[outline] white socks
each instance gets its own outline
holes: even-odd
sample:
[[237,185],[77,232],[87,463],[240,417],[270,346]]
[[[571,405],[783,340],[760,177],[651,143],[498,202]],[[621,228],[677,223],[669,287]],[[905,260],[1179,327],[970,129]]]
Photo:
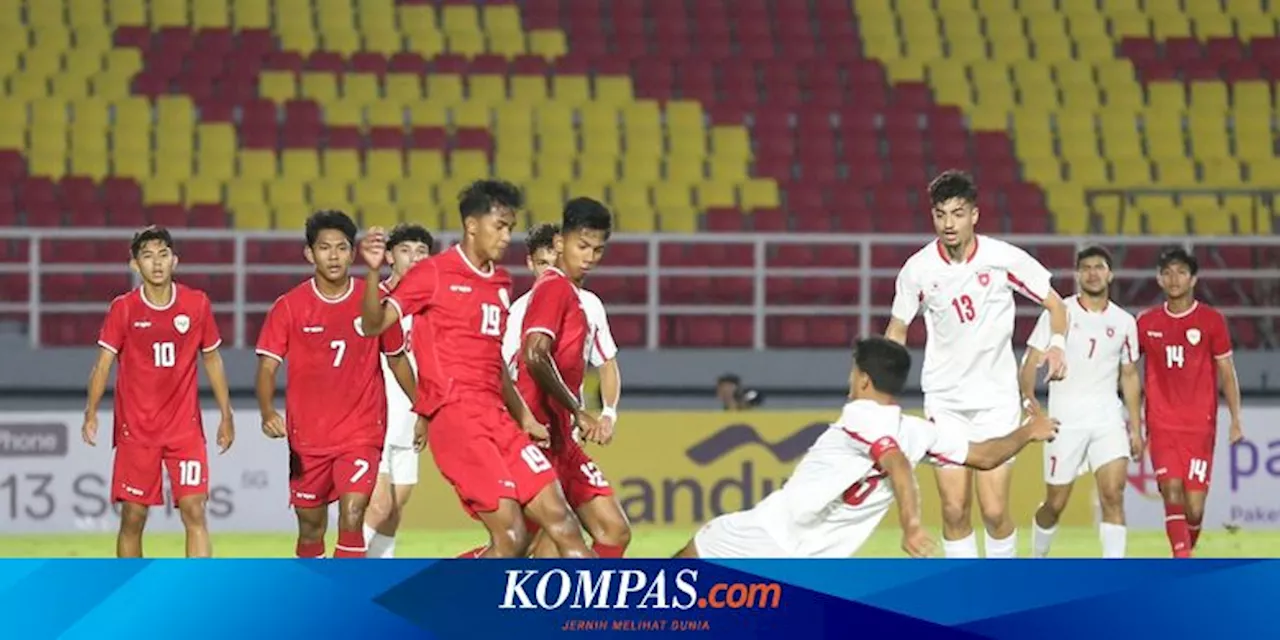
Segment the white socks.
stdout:
[[1033,558],[1044,558],[1048,557],[1053,537],[1056,532],[1056,526],[1045,529],[1041,527],[1033,521],[1032,525],[1033,533]]
[[997,559],[1016,558],[1017,554],[1017,534],[1016,529],[1008,537],[1001,539],[993,538],[988,534],[984,539],[985,553],[985,557],[989,559]]
[[395,537],[382,535],[372,528],[365,525],[363,528],[364,536],[367,547],[366,558],[390,559],[395,557]]
[[959,540],[949,540],[943,539],[943,547],[945,558],[979,558],[975,533],[971,533],[967,536]]
[[1104,522],[1099,524],[1099,534],[1102,545],[1102,558],[1124,558],[1126,553],[1126,526]]

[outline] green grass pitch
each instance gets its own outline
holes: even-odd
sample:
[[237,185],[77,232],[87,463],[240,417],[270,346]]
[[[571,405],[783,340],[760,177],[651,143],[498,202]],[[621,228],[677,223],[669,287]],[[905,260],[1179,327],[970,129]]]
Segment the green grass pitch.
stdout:
[[[68,534],[29,536],[0,536],[0,557],[49,558],[98,558],[114,556],[114,534]],[[1268,557],[1280,548],[1280,531],[1205,531],[1196,552],[1197,557]],[[397,557],[451,557],[484,541],[482,530],[423,531],[415,530],[402,532],[397,542]],[[289,534],[242,534],[213,532],[214,556],[245,558],[293,557],[294,537]],[[657,558],[669,557],[686,543],[693,531],[647,527],[636,529],[628,557]],[[1100,556],[1100,546],[1095,529],[1079,527],[1061,529],[1055,539],[1052,557],[1092,558]],[[1128,552],[1129,557],[1161,558],[1170,556],[1164,532],[1143,531],[1129,533]],[[144,539],[144,553],[149,557],[181,557],[184,549],[182,534],[148,534]],[[889,526],[876,533],[857,557],[902,557],[897,532]],[[1019,556],[1028,557],[1030,553],[1030,530],[1019,529]],[[331,531],[327,549],[332,553],[333,535]],[[934,532],[935,541],[939,542],[938,533]]]

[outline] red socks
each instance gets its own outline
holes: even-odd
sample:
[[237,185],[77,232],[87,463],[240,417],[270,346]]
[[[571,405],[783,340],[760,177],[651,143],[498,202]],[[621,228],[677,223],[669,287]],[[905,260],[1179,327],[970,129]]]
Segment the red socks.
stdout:
[[1174,558],[1189,558],[1191,554],[1192,542],[1190,530],[1187,523],[1184,508],[1180,505],[1165,503],[1166,514],[1165,521],[1166,531]]
[[1201,531],[1200,525],[1188,525],[1190,548],[1193,549],[1196,547]]
[[299,540],[296,544],[295,551],[296,557],[301,558],[323,558],[325,555],[325,546],[323,541],[311,542],[304,542]]
[[349,531],[339,530],[337,543],[335,547],[334,558],[365,558],[367,549],[362,530],[353,531]]
[[592,548],[599,558],[622,558],[625,551],[625,546],[620,546],[608,545],[598,542],[592,544]]
[[488,549],[488,545],[484,545],[463,552],[455,557],[461,559],[479,559],[484,552]]

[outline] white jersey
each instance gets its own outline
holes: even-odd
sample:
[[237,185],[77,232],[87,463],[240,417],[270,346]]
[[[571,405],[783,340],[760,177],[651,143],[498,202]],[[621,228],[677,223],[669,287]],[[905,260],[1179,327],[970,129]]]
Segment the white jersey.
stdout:
[[[618,349],[611,332],[606,311],[600,298],[592,292],[578,287],[579,298],[587,318],[588,330],[586,341],[585,360],[590,367],[597,368],[616,357]],[[506,331],[503,338],[502,353],[503,360],[507,363],[512,376],[516,376],[516,359],[523,337],[522,325],[529,302],[531,292],[524,294],[510,306]]]
[[[1138,361],[1136,319],[1116,303],[1109,303],[1101,312],[1093,312],[1086,309],[1076,295],[1066,299],[1069,319],[1069,332],[1066,339],[1066,359],[1069,375],[1065,380],[1051,382],[1049,388],[1049,414],[1060,421],[1062,430],[1112,426],[1124,423],[1123,406],[1117,394],[1120,367]],[[1041,316],[1027,343],[1027,347],[1042,351],[1047,351],[1050,337],[1049,315],[1046,310]]]
[[752,520],[764,528],[788,555],[799,557],[849,557],[866,541],[894,500],[891,484],[875,464],[884,452],[898,447],[913,465],[928,457],[948,462],[962,463],[967,459],[969,442],[953,430],[940,429],[931,422],[903,414],[900,407],[859,400],[846,404],[838,421],[819,437],[782,487],[765,498],[751,512]]
[[[387,407],[388,411],[385,444],[400,447],[413,447],[414,429],[417,417],[412,408],[412,399],[405,395],[389,366],[387,356],[383,355],[381,361],[386,389]],[[406,336],[406,345],[410,344],[409,336],[412,324],[412,316],[405,316],[400,319],[400,324]],[[417,370],[416,361],[411,355],[408,359],[416,380]],[[379,286],[385,294],[387,290],[385,284]]]
[[892,316],[907,325],[922,312],[928,330],[922,374],[922,387],[927,405],[943,409],[976,410],[1019,403],[1017,363],[1011,346],[1015,316],[1014,291],[1040,304],[1052,292],[1050,272],[1022,249],[992,237],[977,235],[969,259],[952,264],[939,240],[928,244],[908,259],[898,274]]

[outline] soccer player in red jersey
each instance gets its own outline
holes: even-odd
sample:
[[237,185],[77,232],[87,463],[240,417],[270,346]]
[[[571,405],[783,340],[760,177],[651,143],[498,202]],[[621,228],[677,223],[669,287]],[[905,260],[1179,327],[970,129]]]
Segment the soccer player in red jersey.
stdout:
[[1177,247],[1164,251],[1158,258],[1158,282],[1167,300],[1162,306],[1146,310],[1137,319],[1139,347],[1145,358],[1145,419],[1150,457],[1165,506],[1166,530],[1174,557],[1189,557],[1198,539],[1211,477],[1217,421],[1219,389],[1225,394],[1231,420],[1229,436],[1232,445],[1244,438],[1240,421],[1240,390],[1233,361],[1231,340],[1223,314],[1193,297],[1199,262],[1184,249]]
[[[531,438],[546,440],[546,427],[536,422],[514,388],[501,357],[501,343],[510,300],[510,275],[497,264],[509,244],[516,211],[523,203],[517,187],[503,181],[481,180],[467,187],[458,197],[464,232],[461,243],[413,266],[383,303],[375,291],[366,290],[362,317],[368,333],[376,334],[398,325],[400,317],[413,314],[412,353],[418,366],[419,386],[413,410],[430,421],[426,440],[441,474],[452,484],[466,510],[482,522],[490,534],[490,546],[481,557],[522,557],[528,549],[531,537],[523,521],[526,515],[552,539],[562,555],[582,558],[594,555],[584,542],[577,518],[567,506],[551,463]],[[362,242],[361,254],[371,269],[381,265],[385,258],[385,239],[381,230],[374,227]],[[377,283],[378,274],[370,272],[366,281],[371,290]]]
[[[405,337],[401,330],[373,333],[362,330],[361,305],[366,283],[349,275],[357,227],[350,217],[339,211],[320,211],[307,219],[305,258],[315,266],[315,275],[278,298],[268,313],[257,344],[259,359],[256,387],[264,434],[272,438],[288,437],[290,473],[290,502],[296,512],[299,529],[296,550],[298,558],[324,557],[329,503],[339,502],[338,533],[334,557],[366,557],[366,545],[362,529],[365,512],[375,484],[387,426],[386,391],[381,362],[383,353],[403,392],[413,394],[416,384],[405,354]],[[274,402],[277,367],[286,360],[290,363],[286,379],[286,420],[276,412]]]
[[579,430],[582,438],[594,442],[604,442],[601,421],[586,410],[577,394],[583,384],[590,344],[591,327],[579,294],[587,274],[601,260],[612,229],[610,212],[603,204],[588,198],[577,198],[566,204],[559,236],[555,237],[556,265],[544,271],[534,284],[524,317],[515,384],[538,422],[550,425],[549,456],[569,503],[593,537],[593,550],[601,557],[622,557],[630,538],[630,525],[607,480],[578,442]]
[[173,275],[178,260],[169,231],[153,226],[141,230],[132,238],[130,267],[142,278],[142,286],[112,300],[97,344],[102,348],[90,378],[82,435],[87,444],[96,445],[98,426],[97,414],[114,361],[120,360],[114,402],[112,502],[122,503],[116,549],[118,557],[142,557],[142,536],[150,507],[163,504],[162,468],[168,473],[173,500],[179,510],[186,534],[186,556],[209,557],[212,553],[205,512],[209,483],[206,444],[198,395],[197,358],[202,359],[221,415],[216,441],[222,453],[231,446],[235,435],[225,370],[218,350],[221,340],[206,293],[174,282]]

